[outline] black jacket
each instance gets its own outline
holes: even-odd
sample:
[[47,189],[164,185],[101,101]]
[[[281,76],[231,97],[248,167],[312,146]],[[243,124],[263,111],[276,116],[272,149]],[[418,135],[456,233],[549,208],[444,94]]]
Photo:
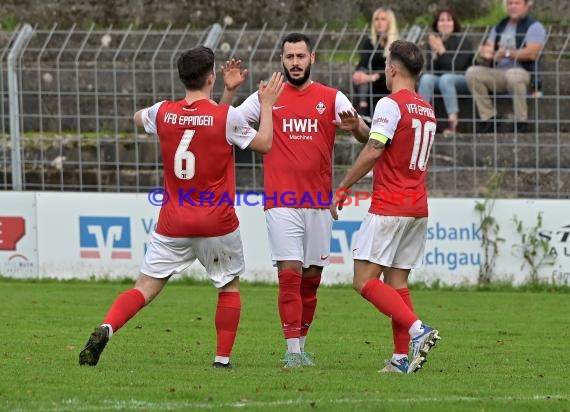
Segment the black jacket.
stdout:
[[371,42],[370,38],[366,37],[362,41],[359,47],[360,53],[360,59],[357,65],[356,70],[368,72],[380,73],[381,75],[379,79],[371,84],[371,92],[375,95],[374,102],[375,104],[379,99],[379,98],[390,93],[386,86],[384,70],[385,70],[385,65],[384,48],[381,46],[374,47]]
[[468,38],[459,33],[453,33],[443,42],[446,52],[434,58],[430,48],[426,66],[426,71],[437,74],[441,74],[453,72],[457,72],[463,74],[472,63],[474,55],[472,44]]

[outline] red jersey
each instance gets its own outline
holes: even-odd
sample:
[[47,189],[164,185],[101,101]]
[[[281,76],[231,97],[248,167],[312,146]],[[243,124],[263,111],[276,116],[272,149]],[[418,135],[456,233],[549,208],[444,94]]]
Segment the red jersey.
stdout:
[[157,133],[159,137],[164,171],[164,188],[169,198],[160,211],[156,233],[170,237],[208,237],[221,236],[232,232],[240,225],[234,209],[235,189],[233,150],[233,143],[245,149],[256,133],[239,114],[236,110],[227,105],[219,105],[204,98],[190,104],[186,100],[160,102],[143,112],[143,122],[147,133]]
[[[264,157],[264,179],[265,209],[276,207],[309,208],[327,208],[331,201],[332,183],[332,156],[336,131],[335,120],[339,120],[337,112],[352,109],[352,105],[346,96],[337,90],[314,82],[303,90],[299,90],[287,83],[281,95],[273,107],[273,127],[274,133],[272,149]],[[260,106],[258,96],[255,92],[238,108],[251,123],[259,120]]]
[[401,90],[380,100],[376,106],[370,134],[379,133],[389,138],[383,153],[375,165],[373,171],[373,192],[370,213],[391,216],[428,217],[427,192],[425,182],[428,166],[428,159],[436,129],[436,120],[432,106],[419,95],[408,90]]

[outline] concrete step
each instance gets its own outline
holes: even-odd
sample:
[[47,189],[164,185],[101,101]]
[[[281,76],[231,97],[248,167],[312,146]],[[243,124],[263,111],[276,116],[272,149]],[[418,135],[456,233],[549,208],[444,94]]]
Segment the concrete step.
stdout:
[[[430,159],[433,166],[456,167],[497,167],[564,168],[570,166],[570,142],[566,133],[491,133],[485,134],[459,133],[449,139],[438,133],[434,142]],[[23,139],[22,160],[26,169],[33,169],[50,166],[54,160],[59,157],[65,167],[74,168],[82,167],[86,169],[93,167],[112,170],[118,166],[151,171],[161,164],[160,146],[157,139],[146,137],[137,138],[129,137],[119,138],[83,139],[77,136],[63,138],[34,137]],[[334,165],[352,165],[363,145],[344,133],[338,135],[334,150]],[[248,150],[236,150],[236,163],[246,166],[263,164],[261,156]],[[8,142],[0,140],[0,159],[7,167],[10,163],[10,148]]]
[[[439,193],[470,196],[480,196],[490,175],[499,171],[504,174],[504,192],[513,196],[521,193],[557,197],[562,193],[570,193],[570,142],[565,134],[547,133],[507,134],[479,134],[463,133],[447,139],[440,135],[435,139],[430,156],[429,187]],[[159,147],[156,139],[127,137],[115,140],[111,138],[93,139],[82,139],[76,136],[58,139],[41,137],[25,140],[22,160],[24,164],[24,181],[26,190],[73,190],[130,191],[150,189],[162,185],[162,173]],[[263,182],[262,157],[249,151],[238,150],[236,154],[236,183],[240,190],[261,189]],[[348,135],[338,135],[334,150],[334,180],[337,184],[355,160],[363,146]],[[5,141],[0,147],[0,161],[4,166],[4,173],[0,173],[0,187],[9,185],[11,180],[10,147]],[[371,182],[365,179],[356,188],[370,188]]]

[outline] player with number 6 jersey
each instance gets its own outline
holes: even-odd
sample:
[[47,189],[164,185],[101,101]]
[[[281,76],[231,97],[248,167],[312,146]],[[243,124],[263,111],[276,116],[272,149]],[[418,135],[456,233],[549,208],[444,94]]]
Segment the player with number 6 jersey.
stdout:
[[[392,319],[394,350],[392,357],[380,372],[410,373],[420,370],[429,352],[440,338],[438,331],[421,322],[414,311],[407,283],[410,271],[422,263],[426,240],[428,208],[425,182],[429,153],[435,136],[436,124],[433,107],[415,92],[415,84],[423,66],[422,52],[414,43],[398,40],[391,44],[386,61],[386,82],[391,94],[381,99],[376,106],[368,142],[359,155],[355,163],[340,183],[340,189],[348,189],[373,168],[373,189],[372,204],[352,244],[354,263],[353,288],[364,298],[372,303],[378,310]],[[344,199],[338,194],[330,208],[333,219],[338,219],[338,210],[342,209]],[[407,357],[411,337],[411,360]]]
[[79,357],[79,365],[96,365],[109,340],[119,329],[157,296],[171,276],[181,272],[198,260],[205,268],[218,293],[215,321],[217,344],[213,367],[225,369],[231,368],[230,356],[235,340],[241,312],[241,301],[239,289],[239,276],[244,272],[244,259],[239,224],[234,208],[235,186],[233,155],[233,145],[267,154],[272,145],[273,137],[272,106],[283,91],[283,75],[275,72],[269,82],[259,93],[261,112],[258,132],[252,129],[236,109],[226,105],[219,105],[210,99],[216,78],[214,67],[214,53],[207,47],[199,46],[182,53],[177,62],[179,78],[185,87],[185,98],[177,101],[163,101],[135,112],[134,123],[150,134],[157,134],[160,142],[166,192],[156,228],[153,232],[134,288],[124,292],[117,297],[102,322],[91,334]]
[[169,197],[161,208],[157,226],[156,233],[171,237],[186,237],[190,236],[203,237],[222,236],[235,230],[238,226],[238,221],[233,205],[235,194],[235,183],[233,153],[233,144],[244,149],[255,135],[255,130],[250,127],[233,107],[225,105],[216,105],[206,98],[190,104],[185,100],[159,102],[142,112],[142,116],[146,132],[159,135],[164,171],[164,188]]

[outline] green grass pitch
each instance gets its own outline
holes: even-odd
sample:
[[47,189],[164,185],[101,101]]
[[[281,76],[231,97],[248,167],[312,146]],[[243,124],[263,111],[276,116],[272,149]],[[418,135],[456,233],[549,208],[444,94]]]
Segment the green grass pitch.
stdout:
[[430,355],[424,369],[413,375],[381,374],[377,372],[392,351],[390,322],[348,287],[321,287],[317,315],[308,339],[307,350],[315,353],[316,367],[284,372],[280,367],[285,346],[281,336],[276,305],[276,285],[242,284],[242,320],[232,359],[234,371],[211,369],[215,345],[214,314],[217,293],[213,287],[204,283],[177,282],[167,285],[162,294],[112,338],[96,367],[78,366],[78,354],[92,329],[99,323],[117,294],[131,286],[125,283],[69,282],[32,282],[1,279],[0,287],[0,409],[9,411],[220,410],[272,411],[277,410],[361,411],[365,410],[420,411],[463,410],[471,411],[506,410],[570,410],[570,359],[568,355],[570,294],[558,292],[412,290],[415,307],[422,319],[439,329],[442,339]]

